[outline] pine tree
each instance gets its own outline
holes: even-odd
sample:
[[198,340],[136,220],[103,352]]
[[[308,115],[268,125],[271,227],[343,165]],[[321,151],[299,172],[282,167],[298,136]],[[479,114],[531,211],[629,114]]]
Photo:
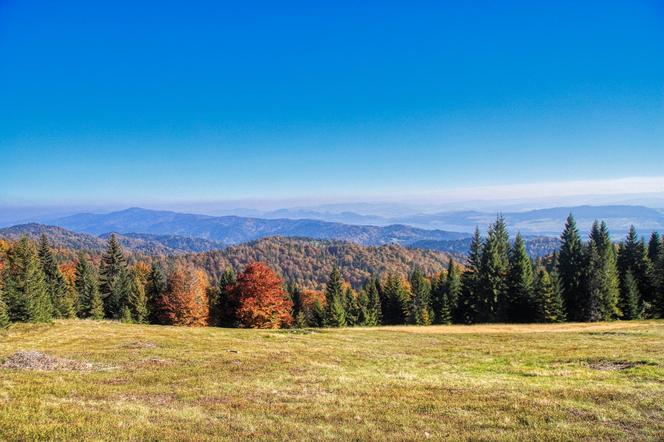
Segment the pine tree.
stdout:
[[533,281],[532,264],[525,248],[525,242],[519,233],[517,234],[509,256],[509,269],[506,282],[507,286],[507,320],[511,322],[532,322],[536,314],[535,304],[533,298]]
[[471,241],[466,269],[461,278],[462,286],[461,297],[453,314],[455,322],[468,323],[477,322],[480,292],[480,283],[482,252],[483,245],[478,226],[476,228]]
[[166,279],[160,267],[156,263],[152,263],[151,267],[146,279],[145,291],[145,295],[147,299],[148,311],[148,322],[155,324],[159,323],[160,314],[159,307],[159,302],[166,288]]
[[409,308],[409,296],[404,287],[401,277],[395,274],[388,274],[383,289],[383,295],[385,299],[385,307],[383,311],[383,315],[384,323],[392,325],[400,324],[404,324],[408,316]]
[[536,276],[533,290],[535,302],[537,307],[537,313],[535,320],[539,322],[561,322],[565,320],[565,314],[563,305],[562,294],[557,279],[556,275],[550,276],[543,267],[541,268]]
[[433,324],[443,324],[448,323],[449,317],[451,313],[448,308],[449,304],[447,298],[447,273],[441,271],[437,276],[433,278],[431,285],[431,306],[433,313]]
[[620,302],[620,308],[622,312],[622,318],[627,320],[638,319],[641,317],[641,307],[639,302],[640,296],[637,283],[631,271],[628,270],[622,283],[621,292],[622,294]]
[[139,275],[133,272],[130,276],[130,289],[128,294],[126,306],[128,307],[132,318],[135,323],[143,323],[147,322],[148,316],[148,304],[144,286]]
[[113,233],[108,240],[106,251],[101,259],[99,274],[99,287],[100,293],[105,305],[105,313],[108,318],[119,318],[122,312],[123,302],[126,298],[126,293],[114,293],[114,287],[125,287],[118,285],[116,280],[122,272],[124,274],[123,278],[128,279],[126,275],[127,271],[127,265],[121,245]]
[[451,257],[448,263],[447,273],[446,289],[448,308],[451,316],[450,321],[454,318],[454,313],[458,308],[459,301],[462,291],[462,287],[461,276],[457,267],[453,259]]
[[315,327],[325,327],[325,309],[319,300],[315,300],[313,305],[311,309],[311,320],[309,321],[309,325]]
[[573,216],[570,214],[566,221],[565,228],[561,236],[561,243],[556,270],[558,275],[566,309],[566,317],[572,321],[582,321],[585,317],[585,306],[586,294],[584,284],[584,267],[586,259],[584,255],[583,245]]
[[93,306],[93,302],[96,303],[95,298],[101,299],[98,288],[97,280],[92,267],[83,253],[80,253],[76,267],[75,287],[78,297],[79,313],[79,317],[85,318],[97,313],[95,310],[97,306]]
[[235,291],[236,279],[236,275],[234,271],[231,267],[227,267],[221,275],[218,286],[219,290],[219,296],[217,306],[212,313],[212,320],[214,324],[223,327],[233,327],[237,325],[238,321],[235,314],[239,306],[237,297]]
[[410,323],[418,325],[429,325],[432,323],[433,315],[430,303],[431,285],[422,272],[416,267],[411,273],[409,280],[412,294],[412,302],[410,312]]
[[[649,259],[644,241],[639,238],[634,226],[630,226],[628,233],[624,241],[620,244],[617,262],[621,287],[625,286],[624,280],[628,271],[631,271],[637,284],[639,293],[641,297],[639,303],[642,309],[647,311],[651,310],[651,306],[655,301],[653,279],[652,264]],[[626,294],[622,293],[623,298]]]
[[505,282],[509,266],[509,237],[503,216],[499,215],[494,223],[489,229],[486,241],[483,248],[479,279],[479,300],[476,319],[480,322],[495,322],[505,319],[505,301],[507,289]]
[[343,292],[343,302],[346,319],[346,326],[354,326],[359,324],[360,316],[361,315],[360,308],[358,301],[353,291],[350,287],[346,287]]
[[335,266],[330,275],[326,286],[325,295],[326,299],[325,318],[325,325],[329,327],[344,327],[346,324],[346,313],[343,300],[343,289],[341,275],[338,268]]
[[381,304],[378,286],[379,286],[379,281],[375,278],[371,277],[365,283],[364,288],[367,298],[368,298],[364,324],[368,326],[376,326],[381,324],[382,318]]
[[0,329],[4,329],[10,325],[10,320],[7,305],[4,300],[4,294],[0,285]]
[[292,315],[297,325],[299,316],[305,319],[304,308],[302,298],[302,292],[298,284],[290,281],[287,285],[286,290],[293,305],[292,310]]
[[75,307],[71,299],[68,295],[67,286],[65,279],[58,267],[57,263],[48,242],[46,235],[42,234],[39,241],[38,254],[44,275],[44,279],[53,309],[53,316],[60,318],[70,318],[75,316]]
[[605,222],[599,223],[595,221],[591,231],[588,263],[588,278],[590,278],[588,307],[586,320],[609,320],[621,314],[618,307],[619,297],[619,281],[616,260],[615,250],[609,234],[608,228]]
[[[121,319],[124,314],[124,307],[129,307],[129,299],[132,295],[132,275],[126,267],[121,267],[118,273],[112,282],[111,287],[111,296],[107,300],[106,306],[117,306],[110,308],[111,318],[116,319]],[[131,309],[129,309],[130,315],[131,313]]]
[[100,295],[98,291],[95,291],[92,296],[86,313],[86,317],[90,319],[96,320],[100,320],[104,318],[104,307],[103,302]]
[[660,236],[658,232],[654,231],[651,234],[648,244],[648,257],[651,263],[655,263],[659,259],[660,255],[664,249],[664,245],[662,237]]
[[133,323],[134,321],[133,317],[132,316],[131,310],[128,305],[126,305],[122,307],[122,308],[118,319],[123,323]]
[[35,322],[50,322],[52,318],[52,304],[45,281],[42,267],[33,244],[26,237],[24,237],[10,249],[8,257],[9,265],[5,285],[5,301],[7,305],[10,319],[14,321]]

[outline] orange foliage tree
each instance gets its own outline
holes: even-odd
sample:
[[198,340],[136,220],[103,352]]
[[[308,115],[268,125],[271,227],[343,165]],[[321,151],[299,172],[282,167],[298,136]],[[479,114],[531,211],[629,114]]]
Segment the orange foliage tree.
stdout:
[[238,276],[236,286],[236,294],[238,301],[238,307],[235,313],[242,327],[256,328],[276,328],[288,326],[292,323],[293,319],[291,314],[293,305],[283,287],[283,280],[271,269],[263,263],[255,262],[248,265],[242,273]]
[[177,264],[168,277],[166,289],[159,301],[159,315],[162,322],[169,325],[196,326],[207,326],[209,313],[207,290],[209,284],[205,272],[190,265]]

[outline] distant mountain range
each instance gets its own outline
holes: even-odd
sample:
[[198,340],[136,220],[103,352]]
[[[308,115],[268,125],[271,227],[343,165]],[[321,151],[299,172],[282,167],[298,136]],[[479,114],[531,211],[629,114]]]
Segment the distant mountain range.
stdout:
[[[105,233],[99,236],[71,231],[57,226],[50,226],[34,223],[29,223],[0,229],[0,238],[12,240],[17,240],[24,236],[37,240],[43,233],[47,236],[51,245],[61,249],[88,250],[92,252],[99,253],[105,250],[109,233]],[[224,244],[199,238],[191,238],[172,235],[155,235],[129,233],[116,235],[124,248],[131,252],[149,255],[169,255],[208,251],[223,248]]]
[[[625,234],[632,224],[645,235],[654,230],[664,231],[664,210],[641,206],[625,205],[605,205],[603,206],[572,206],[503,213],[511,233],[519,231],[525,235],[558,236],[562,231],[565,220],[570,213],[574,214],[578,226],[584,233],[589,230],[594,220],[605,220],[614,236]],[[319,211],[308,209],[280,209],[280,210],[262,213],[260,217],[271,218],[275,217],[291,219],[306,218],[352,224],[370,224],[380,226],[399,224],[425,229],[434,229],[470,233],[477,225],[483,232],[496,217],[496,212],[465,211],[422,213],[404,216],[385,217],[373,214],[361,214],[356,212],[327,210]]]
[[74,231],[98,235],[110,232],[125,234],[174,235],[180,237],[199,238],[227,245],[238,244],[266,237],[276,236],[299,237],[348,241],[364,245],[379,245],[395,243],[405,245],[422,240],[442,240],[459,239],[469,236],[468,234],[434,229],[430,230],[397,224],[384,226],[360,225],[353,225],[310,219],[267,219],[232,216],[212,216],[131,208],[125,210],[104,214],[78,214],[54,220],[50,223]]

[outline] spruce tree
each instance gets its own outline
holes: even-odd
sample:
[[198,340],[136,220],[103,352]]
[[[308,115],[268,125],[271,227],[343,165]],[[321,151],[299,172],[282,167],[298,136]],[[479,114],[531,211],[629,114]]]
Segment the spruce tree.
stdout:
[[519,233],[517,235],[510,251],[508,276],[506,280],[507,290],[506,302],[508,303],[506,319],[511,322],[532,322],[536,315],[536,310],[533,295],[533,282],[532,264],[525,248],[525,242]]
[[466,269],[461,278],[462,288],[461,293],[461,297],[454,312],[454,322],[469,323],[477,322],[480,292],[481,258],[483,245],[478,226],[476,227],[471,241]]
[[383,319],[385,324],[393,325],[404,324],[408,316],[409,308],[409,296],[399,275],[390,273],[387,277],[383,289],[383,295],[385,299],[385,308],[383,311]]
[[146,323],[148,319],[148,305],[144,285],[139,276],[133,272],[129,275],[130,279],[130,286],[126,304],[129,309],[133,321],[137,323]]
[[114,287],[122,287],[126,288],[128,285],[127,281],[122,281],[123,284],[127,283],[127,286],[118,285],[118,277],[123,273],[123,279],[128,280],[127,271],[127,265],[121,245],[113,233],[109,239],[107,244],[107,248],[101,259],[99,274],[99,287],[100,293],[105,305],[105,313],[108,318],[119,318],[122,313],[123,302],[126,298],[126,293],[114,293]]
[[301,312],[304,318],[304,310],[302,300],[302,292],[298,284],[293,282],[288,282],[286,288],[286,290],[293,305],[292,310],[292,316],[296,321]]
[[566,220],[565,228],[561,236],[561,244],[556,269],[559,279],[560,285],[563,295],[567,318],[571,321],[582,321],[585,317],[585,305],[586,295],[584,284],[584,269],[586,258],[584,255],[583,245],[573,216],[571,213]]
[[7,305],[4,300],[4,296],[1,285],[0,288],[0,329],[7,328],[10,324],[10,320]]
[[10,249],[8,256],[9,267],[7,274],[5,288],[6,301],[10,319],[14,321],[33,322],[50,322],[53,316],[51,300],[45,281],[42,267],[33,244],[26,237],[24,237]]
[[537,312],[535,320],[539,322],[562,322],[565,318],[565,314],[563,305],[562,294],[557,279],[556,275],[550,276],[548,272],[542,267],[538,272],[535,281],[533,290],[535,302],[537,307]]
[[622,312],[622,318],[628,320],[639,319],[641,316],[641,307],[639,302],[640,296],[638,286],[632,272],[628,270],[622,282],[621,293],[620,308]]
[[614,247],[609,234],[608,228],[605,222],[599,223],[595,221],[591,230],[589,246],[587,250],[589,255],[587,259],[588,297],[586,307],[586,320],[594,321],[599,320],[610,320],[620,314],[618,306],[620,294],[619,289],[619,281]]
[[446,292],[449,313],[453,316],[458,307],[459,300],[462,292],[462,285],[460,272],[456,265],[454,260],[450,258],[447,269]]
[[98,288],[97,278],[94,273],[94,270],[84,254],[80,252],[76,268],[75,287],[78,297],[79,312],[78,313],[79,317],[84,318],[88,317],[94,312],[93,305],[94,298],[98,298],[101,300]]
[[479,302],[477,308],[477,322],[495,322],[505,319],[506,278],[509,267],[509,237],[503,216],[499,215],[494,223],[489,229],[486,241],[483,248],[479,278]]
[[343,302],[347,326],[354,326],[359,324],[360,317],[361,313],[359,304],[352,289],[347,286],[343,292]]
[[431,308],[433,312],[433,318],[432,323],[437,324],[447,323],[442,320],[443,315],[443,309],[447,308],[447,298],[446,294],[447,274],[442,271],[432,279],[431,286]]
[[411,289],[412,301],[410,312],[410,323],[418,325],[429,325],[432,323],[433,315],[430,302],[431,286],[429,282],[422,272],[416,267],[411,273],[409,280]]
[[236,275],[234,271],[231,267],[227,267],[222,274],[219,281],[219,295],[217,308],[213,309],[213,313],[212,323],[222,327],[232,327],[236,326],[238,322],[236,316],[236,312],[239,305],[235,291],[236,279]]
[[379,286],[379,282],[377,278],[371,277],[365,282],[364,289],[367,296],[367,307],[365,315],[365,325],[370,326],[376,326],[381,324],[382,318],[381,304],[378,286]]
[[86,315],[87,319],[100,320],[104,318],[104,307],[103,302],[101,296],[98,291],[95,291],[92,296],[89,305],[87,309]]
[[112,282],[111,287],[111,294],[105,305],[107,307],[111,306],[111,308],[107,310],[107,315],[110,314],[112,319],[122,319],[126,316],[125,307],[129,310],[129,314],[131,315],[131,310],[129,307],[129,300],[132,295],[132,275],[126,267],[121,267],[118,273]]
[[[628,233],[624,241],[620,244],[617,261],[621,287],[624,287],[624,280],[628,271],[631,271],[636,281],[641,297],[639,301],[640,307],[646,310],[650,310],[652,305],[655,301],[654,290],[652,264],[648,258],[648,253],[644,241],[640,239],[634,226],[630,226]],[[622,293],[623,298],[626,294]]]
[[155,263],[152,263],[151,267],[146,279],[145,291],[145,295],[147,299],[148,311],[148,322],[155,324],[159,323],[160,314],[159,305],[160,300],[166,288],[166,279],[159,265]]
[[650,261],[654,264],[659,258],[661,254],[664,249],[664,246],[662,238],[657,231],[651,232],[651,235],[648,244],[648,257]]
[[67,285],[64,277],[60,271],[45,234],[41,234],[38,247],[38,254],[44,275],[44,279],[53,309],[53,315],[58,318],[70,318],[75,316],[75,307],[71,299],[68,295]]
[[329,327],[342,327],[346,326],[346,312],[344,306],[344,297],[341,275],[339,269],[335,266],[329,277],[326,287],[325,294],[326,299],[325,318],[325,325]]

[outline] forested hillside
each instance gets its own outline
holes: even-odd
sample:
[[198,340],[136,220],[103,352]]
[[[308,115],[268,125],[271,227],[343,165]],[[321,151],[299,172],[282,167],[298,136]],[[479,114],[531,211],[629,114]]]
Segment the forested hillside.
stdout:
[[229,247],[224,250],[188,255],[182,259],[204,268],[214,280],[218,280],[225,268],[230,266],[237,272],[252,261],[264,262],[283,276],[286,280],[295,282],[306,288],[315,289],[323,288],[332,269],[337,266],[345,280],[357,289],[370,276],[392,272],[406,275],[413,267],[418,267],[428,274],[434,274],[446,266],[449,259],[449,254],[426,250],[412,250],[395,244],[380,246],[363,246],[349,242],[316,240],[301,238],[271,237],[244,244]]
[[585,242],[571,214],[560,237],[560,250],[552,256],[535,260],[528,256],[524,239],[519,234],[511,241],[504,218],[498,216],[483,238],[477,228],[464,267],[454,263],[447,254],[392,245],[367,247],[345,242],[290,238],[269,238],[219,251],[185,255],[151,256],[125,252],[116,235],[111,235],[102,254],[54,248],[44,233],[36,244],[26,236],[17,241],[0,240],[0,327],[13,322],[47,322],[54,318],[106,318],[132,322],[195,326],[212,325],[273,328],[296,326],[337,327],[358,325],[455,323],[598,321],[664,316],[664,243],[657,232],[652,232],[647,243],[633,227],[616,248],[605,222],[595,222]]

